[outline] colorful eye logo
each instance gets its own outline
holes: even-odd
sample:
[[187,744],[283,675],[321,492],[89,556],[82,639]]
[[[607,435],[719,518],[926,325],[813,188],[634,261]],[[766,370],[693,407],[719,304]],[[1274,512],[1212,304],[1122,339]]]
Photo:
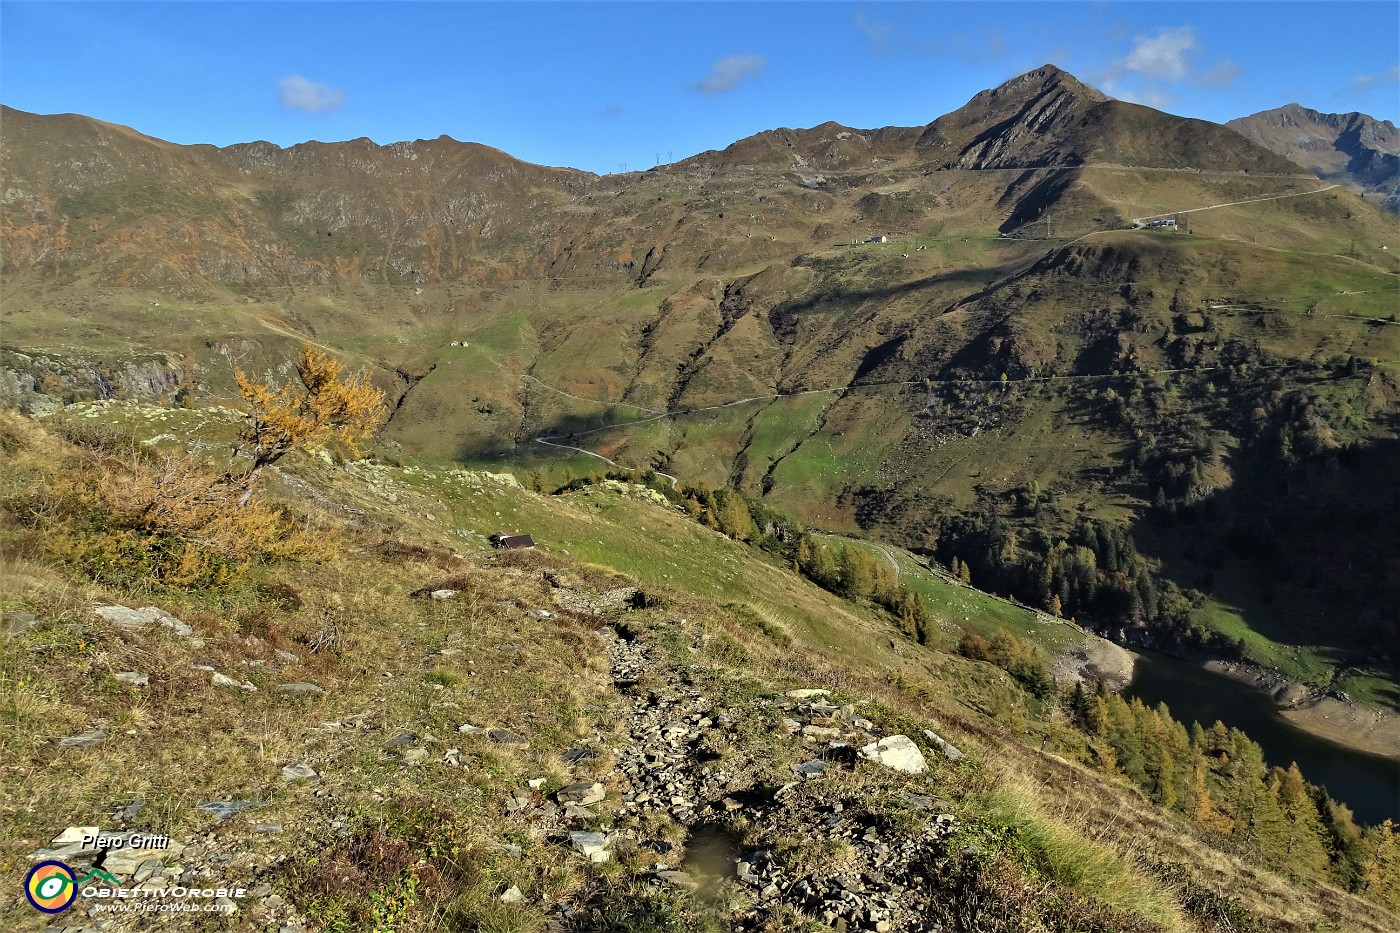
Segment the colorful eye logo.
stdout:
[[77,887],[72,870],[64,863],[57,861],[45,861],[34,866],[27,875],[25,885],[26,897],[34,908],[44,913],[55,914],[67,909],[77,897]]

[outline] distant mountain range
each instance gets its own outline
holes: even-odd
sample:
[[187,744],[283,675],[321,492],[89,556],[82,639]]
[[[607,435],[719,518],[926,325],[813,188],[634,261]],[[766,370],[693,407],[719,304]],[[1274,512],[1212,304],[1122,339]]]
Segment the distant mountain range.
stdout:
[[1282,107],[1229,121],[1226,125],[1259,144],[1316,173],[1318,177],[1351,185],[1367,193],[1394,211],[1400,212],[1400,130],[1389,121],[1379,121],[1363,113],[1326,114],[1291,103]]
[[[961,108],[920,127],[776,129],[649,171],[606,176],[529,164],[486,146],[452,140],[179,146],[82,116],[0,112],[0,395],[32,409],[90,395],[229,397],[231,358],[248,370],[279,373],[304,340],[333,348],[369,370],[397,400],[385,439],[426,456],[483,464],[550,465],[566,446],[746,493],[826,529],[863,532],[961,561],[1006,591],[1044,608],[1040,564],[1088,519],[1135,529],[1158,569],[1187,588],[1231,587],[1215,615],[1341,652],[1390,638],[1376,607],[1397,590],[1378,517],[1397,507],[1400,329],[1393,324],[1400,253],[1395,217],[1342,184],[1384,185],[1386,125],[1357,116],[1277,123],[1270,147],[1305,125],[1321,142],[1326,178],[1230,128],[1112,99],[1050,65],[978,94]],[[1204,639],[1183,602],[1170,602],[1174,628],[1142,640]],[[1128,595],[1120,605],[1085,608],[1126,628],[1142,619]],[[599,461],[579,454],[571,468],[592,469]]]

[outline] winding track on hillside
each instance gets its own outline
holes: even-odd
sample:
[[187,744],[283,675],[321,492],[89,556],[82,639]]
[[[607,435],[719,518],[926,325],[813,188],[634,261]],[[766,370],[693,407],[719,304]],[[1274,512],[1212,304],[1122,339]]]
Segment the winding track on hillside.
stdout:
[[[535,437],[534,441],[541,444],[561,449],[576,451],[601,460],[613,466],[617,466],[616,462],[597,453],[580,447],[556,443],[543,437]],[[674,490],[678,488],[678,478],[670,474],[656,470],[652,470],[658,475],[670,480]]]
[[1340,186],[1336,184],[1331,184],[1326,186],[1308,191],[1285,193],[1211,205],[1196,208],[1180,210],[1134,218],[1132,222],[1136,226],[1144,226],[1147,221],[1156,218],[1167,218],[1182,214],[1192,213],[1225,207],[1242,205],[1277,200],[1320,193]]
[[610,407],[626,407],[657,415],[664,414],[662,411],[648,407],[620,401],[606,402],[579,396],[553,386],[529,374],[523,374],[519,378],[529,381],[558,394],[577,400]]

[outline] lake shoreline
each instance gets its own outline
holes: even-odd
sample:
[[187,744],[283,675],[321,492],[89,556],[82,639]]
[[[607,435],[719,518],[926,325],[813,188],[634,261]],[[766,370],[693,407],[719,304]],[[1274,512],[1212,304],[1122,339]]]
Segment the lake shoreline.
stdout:
[[1252,686],[1270,696],[1282,717],[1293,725],[1319,737],[1400,762],[1400,712],[1345,701],[1321,689],[1293,681],[1276,672],[1253,663],[1213,659],[1198,663],[1207,670]]
[[1103,682],[1112,692],[1120,692],[1128,687],[1134,676],[1138,656],[1132,651],[1093,633],[1086,633],[1085,641],[1073,644],[1052,662],[1052,673],[1058,679],[1074,682],[1086,682],[1091,686],[1097,682]]

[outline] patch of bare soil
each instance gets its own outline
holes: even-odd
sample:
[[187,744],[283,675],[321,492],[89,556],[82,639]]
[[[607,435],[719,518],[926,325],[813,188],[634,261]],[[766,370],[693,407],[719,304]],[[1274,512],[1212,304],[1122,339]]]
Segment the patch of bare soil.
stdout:
[[1318,735],[1360,750],[1400,760],[1400,715],[1392,711],[1370,708],[1347,703],[1332,697],[1325,697],[1310,705],[1281,711],[1282,715],[1294,725]]
[[1105,639],[1090,635],[1088,641],[1075,646],[1055,660],[1052,666],[1055,678],[1079,682],[1104,682],[1110,690],[1119,691],[1125,688],[1133,678],[1136,656],[1130,651]]

